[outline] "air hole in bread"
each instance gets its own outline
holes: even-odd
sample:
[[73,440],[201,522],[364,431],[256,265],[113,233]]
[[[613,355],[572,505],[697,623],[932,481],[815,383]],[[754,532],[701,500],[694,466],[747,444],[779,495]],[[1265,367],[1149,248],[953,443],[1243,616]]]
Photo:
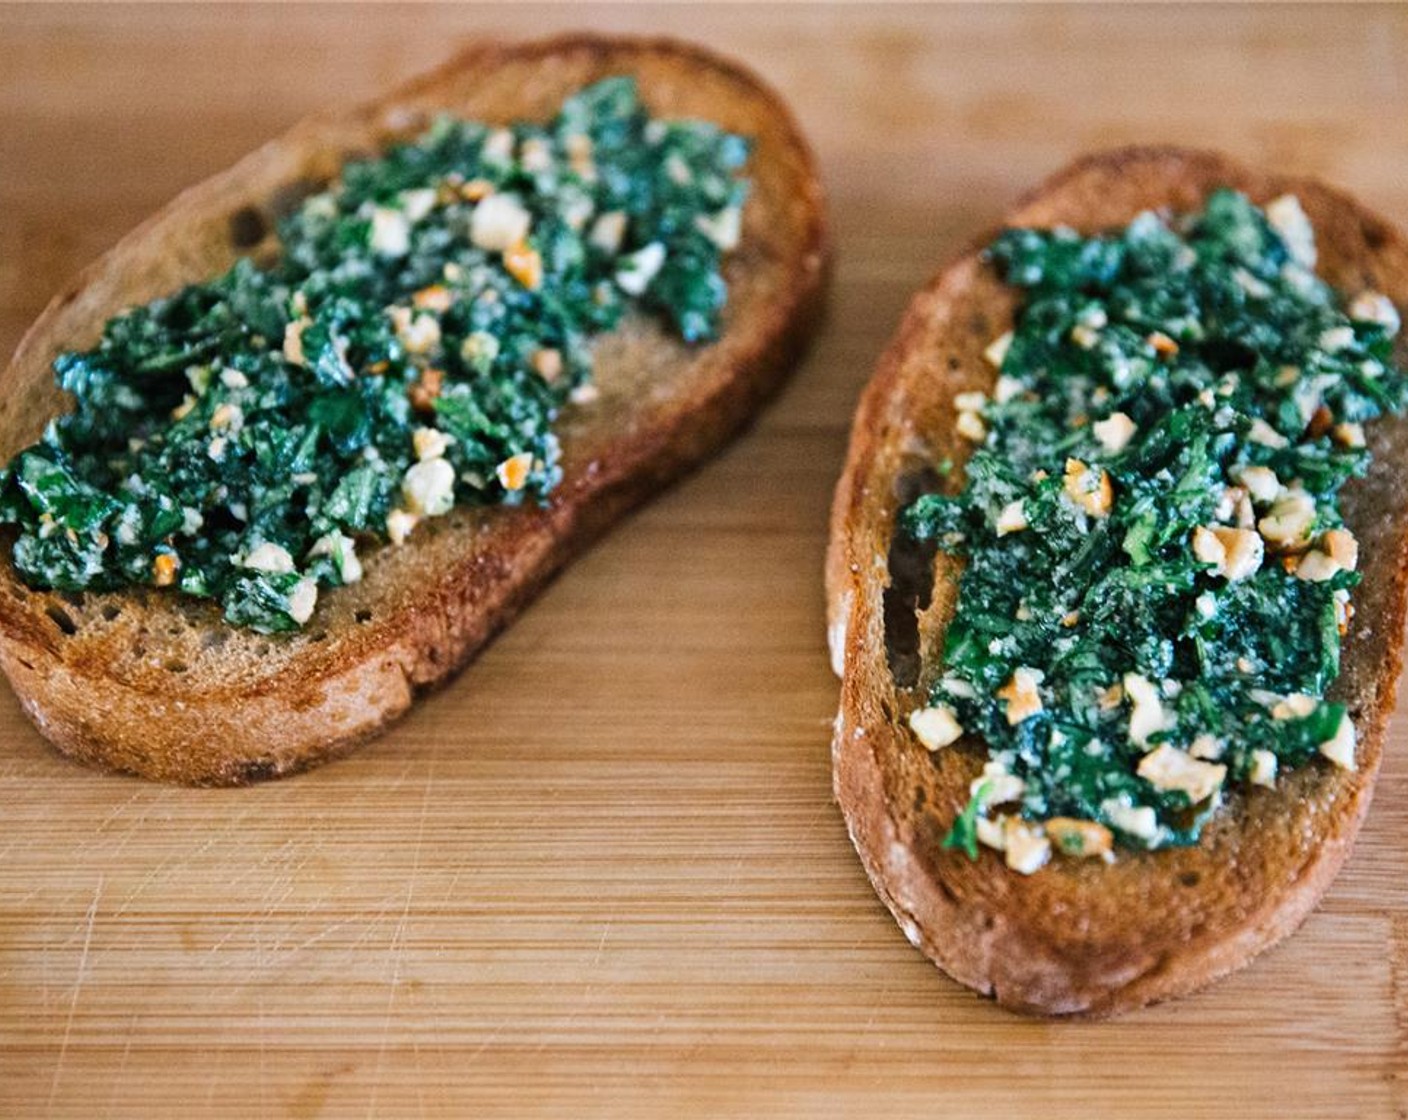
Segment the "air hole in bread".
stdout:
[[121,615],[121,608],[114,604],[107,604],[102,609],[101,614],[104,621],[113,622]]
[[182,674],[187,672],[189,667],[186,663],[178,659],[168,659],[163,666],[165,670],[174,674]]
[[201,648],[205,650],[211,650],[220,648],[228,641],[229,635],[226,629],[220,627],[209,630],[202,635]]
[[354,611],[354,620],[359,623],[367,623],[371,621],[372,617],[372,612],[364,608]]
[[65,590],[58,593],[60,598],[71,605],[82,609],[85,604],[85,598],[81,592],[69,591]]
[[[890,670],[898,686],[905,688],[916,685],[921,670],[920,641],[918,614],[928,607],[932,596],[935,547],[932,543],[916,542],[897,530],[892,537],[888,559],[890,582],[883,599],[886,653]],[[895,484],[896,498],[902,508],[921,495],[939,490],[940,476],[928,466],[916,470],[901,472]]]
[[261,642],[254,647],[254,652],[257,657],[267,657],[271,651],[271,646],[266,642]]
[[46,610],[47,615],[64,635],[71,636],[77,633],[78,628],[77,624],[65,610],[55,605],[51,605]]
[[260,243],[268,233],[268,223],[263,214],[254,206],[247,206],[229,215],[229,235],[231,243],[236,249],[249,249]]
[[320,643],[324,642],[328,639],[328,635],[327,631],[320,631],[313,634],[308,639],[310,643]]
[[1179,878],[1180,883],[1185,887],[1192,888],[1196,888],[1200,882],[1200,874],[1196,871],[1188,871],[1181,874]]

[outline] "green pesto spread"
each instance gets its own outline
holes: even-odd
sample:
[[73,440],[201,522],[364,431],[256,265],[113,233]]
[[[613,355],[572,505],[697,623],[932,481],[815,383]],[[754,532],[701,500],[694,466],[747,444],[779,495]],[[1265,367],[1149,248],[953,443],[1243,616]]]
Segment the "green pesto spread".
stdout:
[[991,394],[959,395],[957,431],[975,444],[960,493],[922,496],[903,513],[903,530],[964,562],[957,602],[928,704],[910,718],[919,739],[935,750],[969,733],[988,744],[989,758],[946,842],[976,857],[979,842],[1004,850],[1009,867],[1030,873],[1056,852],[1109,858],[1113,841],[1140,848],[1193,844],[1230,787],[1275,786],[1277,775],[1319,756],[1352,769],[1356,731],[1343,705],[1324,699],[1336,677],[1357,575],[1358,544],[1341,522],[1339,490],[1369,467],[1363,424],[1404,407],[1408,380],[1390,357],[1399,318],[1389,300],[1371,291],[1343,298],[1316,277],[1314,233],[1293,196],[1258,207],[1236,192],[1220,189],[1199,213],[1175,217],[1145,212],[1123,230],[1089,238],[1068,230],[1006,230],[987,251],[988,261],[1024,296],[1012,330],[987,350],[999,374]]
[[13,564],[28,584],[72,591],[155,584],[218,601],[228,622],[266,632],[296,629],[310,618],[319,590],[360,579],[357,545],[386,537],[400,544],[417,523],[455,506],[541,502],[561,477],[553,421],[568,404],[591,405],[592,341],[633,309],[657,316],[689,343],[713,338],[727,296],[720,258],[738,242],[748,143],[705,122],[652,120],[629,78],[612,78],[583,89],[548,123],[493,127],[442,116],[419,138],[345,167],[340,178],[280,220],[276,261],[265,269],[244,258],[225,274],[116,316],[92,351],[60,355],[54,373],[75,404],[0,473],[0,523],[15,526]]

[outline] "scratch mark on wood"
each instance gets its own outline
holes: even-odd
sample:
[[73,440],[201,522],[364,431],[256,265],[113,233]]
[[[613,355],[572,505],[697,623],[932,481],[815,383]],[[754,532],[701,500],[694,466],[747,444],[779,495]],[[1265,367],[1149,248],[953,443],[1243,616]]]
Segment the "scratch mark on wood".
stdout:
[[74,981],[63,1033],[52,1079],[46,1109],[52,1110],[61,1079],[83,983],[85,979],[92,937],[105,878],[100,874],[85,919],[84,938]]

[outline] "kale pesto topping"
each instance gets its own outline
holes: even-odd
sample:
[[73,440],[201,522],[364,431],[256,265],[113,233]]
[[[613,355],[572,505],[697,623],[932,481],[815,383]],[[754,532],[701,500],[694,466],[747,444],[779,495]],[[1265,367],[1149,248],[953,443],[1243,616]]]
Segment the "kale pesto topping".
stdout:
[[903,512],[902,531],[964,561],[958,600],[928,704],[910,717],[915,734],[933,750],[970,733],[986,742],[990,756],[945,844],[976,854],[980,842],[1003,851],[1010,868],[1033,872],[1056,850],[1071,856],[1110,856],[1113,841],[1140,848],[1193,844],[1230,785],[1275,785],[1278,774],[1318,756],[1353,769],[1356,732],[1342,704],[1326,701],[1352,609],[1359,546],[1340,518],[1339,490],[1369,467],[1363,423],[1404,408],[1408,381],[1390,357],[1399,317],[1387,298],[1367,291],[1345,301],[1316,276],[1314,234],[1296,199],[1287,195],[1260,209],[1239,193],[1220,189],[1199,213],[1172,218],[1146,212],[1121,231],[1089,238],[1068,230],[1006,230],[986,253],[1005,281],[1025,293],[1013,330],[988,348],[999,375],[991,394],[959,394],[958,432],[976,443],[960,493],[924,495]]
[[633,79],[621,77],[584,88],[548,123],[494,127],[441,116],[420,138],[344,168],[341,177],[278,224],[278,260],[265,269],[244,258],[225,274],[114,317],[94,350],[60,355],[54,373],[75,404],[0,473],[0,522],[18,527],[12,558],[21,577],[32,586],[76,591],[151,584],[219,601],[230,623],[266,632],[297,629],[313,612],[319,589],[360,579],[359,542],[386,537],[399,544],[421,519],[443,515],[456,504],[490,505],[542,500],[561,478],[553,423],[563,406],[591,404],[592,341],[632,308],[660,317],[688,343],[714,338],[727,296],[720,260],[738,242],[748,142],[704,122],[654,120],[641,105]]

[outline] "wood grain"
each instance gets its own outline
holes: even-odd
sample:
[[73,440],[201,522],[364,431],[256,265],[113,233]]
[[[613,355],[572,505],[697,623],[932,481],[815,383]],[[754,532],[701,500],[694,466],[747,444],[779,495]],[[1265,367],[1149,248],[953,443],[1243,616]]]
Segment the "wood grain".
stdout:
[[556,584],[461,680],[351,760],[281,784],[236,791],[175,790],[94,774],[59,760],[0,695],[0,1114],[19,1116],[1096,1116],[1179,1117],[1408,1116],[1408,723],[1395,726],[1375,806],[1350,866],[1300,933],[1240,975],[1196,998],[1101,1025],[1017,1020],[948,983],[910,948],[867,886],[830,796],[827,739],[837,691],[823,652],[820,573],[826,509],[854,399],[910,291],[1046,172],[1087,147],[1150,139],[1220,146],[1250,161],[1327,176],[1399,221],[1408,221],[1408,12],[1403,9],[533,8],[0,8],[0,349],[6,352],[61,281],[170,196],[312,110],[365,96],[440,59],[463,36],[581,26],[687,34],[743,56],[789,95],[818,148],[833,197],[840,266],[830,327],[795,383],[740,444],[623,527]]

